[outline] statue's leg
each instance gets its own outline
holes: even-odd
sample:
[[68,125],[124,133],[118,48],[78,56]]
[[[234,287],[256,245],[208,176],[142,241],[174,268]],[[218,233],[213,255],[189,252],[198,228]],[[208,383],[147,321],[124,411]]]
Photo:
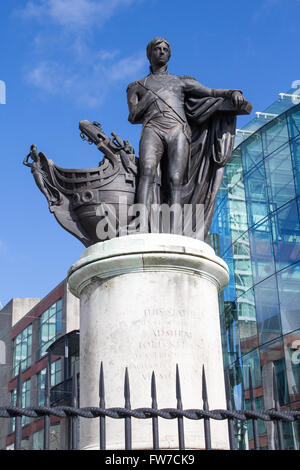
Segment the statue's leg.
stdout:
[[150,127],[145,127],[142,133],[139,150],[139,183],[137,193],[137,202],[145,205],[149,210],[151,202],[151,192],[159,162],[164,152],[164,144],[162,139],[156,130]]
[[190,149],[190,143],[182,129],[182,126],[176,126],[170,134],[168,141],[168,165],[169,171],[170,193],[170,204],[181,204],[181,196],[183,180],[188,161]]
[[[178,233],[178,229],[180,230],[182,220],[180,207],[182,202],[182,187],[184,176],[188,162],[190,147],[190,143],[183,130],[182,126],[179,125],[173,128],[169,136],[168,143],[168,163],[169,173],[170,195],[169,200],[170,206],[174,206],[174,210],[171,214],[171,223],[170,225],[171,233]],[[176,214],[176,206],[180,213]]]

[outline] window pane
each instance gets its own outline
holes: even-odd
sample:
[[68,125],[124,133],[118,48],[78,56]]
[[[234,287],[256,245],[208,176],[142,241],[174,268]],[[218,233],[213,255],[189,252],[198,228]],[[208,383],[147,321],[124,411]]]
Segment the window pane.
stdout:
[[61,310],[57,312],[56,319],[56,333],[57,335],[62,332],[62,312]]
[[23,370],[31,365],[32,340],[32,325],[23,330],[15,339],[13,343],[13,373],[14,375],[18,374],[20,363]]
[[297,204],[295,200],[294,200],[273,214],[271,218],[274,246],[274,252],[277,270],[283,269],[285,267],[300,260],[300,228]]
[[232,241],[233,242],[238,238],[248,229],[247,214],[245,200],[245,194],[244,183],[242,179],[239,179],[237,183],[235,183],[235,179],[232,177],[232,184],[234,185],[229,187],[228,194],[229,216],[231,233]]
[[[290,146],[286,145],[278,151],[273,153],[271,156],[265,159],[266,180],[268,191],[270,210],[273,211],[277,209],[289,201],[295,198],[295,187],[290,150]],[[264,184],[263,180],[260,184]]]
[[275,276],[272,276],[254,287],[256,306],[257,325],[259,336],[259,343],[263,344],[274,339],[281,335],[281,328],[280,313],[276,280]]
[[285,358],[282,339],[275,340],[267,345],[260,348],[260,358],[262,374],[262,378],[264,398],[265,409],[274,408],[273,376],[273,371],[274,367],[277,381],[279,399],[280,405],[289,405],[289,400],[286,376]]
[[55,386],[56,385],[62,381],[62,361],[63,360],[59,359],[58,360],[51,364],[51,386]]
[[300,134],[300,107],[298,106],[287,113],[287,115],[290,138],[292,139],[298,135]]
[[241,149],[242,147],[242,152],[243,164],[245,173],[262,160],[263,153],[262,148],[262,144],[261,135],[259,132],[248,138],[246,142],[242,144]]
[[62,327],[61,314],[62,316],[61,308],[62,304],[60,300],[54,304],[46,311],[41,315],[40,320],[40,355],[46,354],[48,348],[57,338],[62,332]]
[[49,336],[48,335],[49,340],[55,337],[56,333],[56,325],[54,322],[53,324],[49,324],[48,334]]
[[252,262],[252,270],[255,284],[274,273],[275,269],[272,244],[270,222],[267,218],[263,223],[260,224],[249,230]]
[[264,155],[266,156],[278,148],[289,140],[286,119],[285,115],[272,120],[272,121],[269,125],[265,126],[262,130]]
[[261,371],[258,350],[256,350],[244,356],[242,360],[243,364],[242,368],[244,389],[245,391],[249,391],[249,371],[251,371],[252,382],[254,389],[262,386],[262,382]]
[[300,330],[297,330],[289,334],[284,337],[284,344],[286,367],[287,376],[289,399],[290,403],[299,401],[300,391]]
[[283,333],[288,333],[300,327],[300,263],[298,263],[282,271],[277,274],[279,296]]
[[43,450],[44,446],[44,430],[42,430],[35,432],[33,435],[33,439],[32,450]]
[[300,138],[299,138],[291,142],[290,143],[292,158],[293,165],[295,178],[296,191],[297,195],[300,195]]
[[233,246],[233,251],[234,271],[235,279],[236,297],[238,298],[246,292],[250,288],[253,286],[253,279],[251,262],[249,232],[245,232],[238,240],[236,240]]
[[231,186],[236,183],[239,179],[241,179],[243,172],[242,160],[241,155],[241,151],[238,147],[238,149],[234,150],[230,159],[226,165],[226,170],[223,179],[222,184],[222,188],[227,189],[227,185]]
[[237,410],[243,409],[244,404],[243,401],[244,397],[243,390],[243,382],[242,365],[239,359],[233,366],[228,369],[230,386],[231,390],[231,396],[232,400],[233,408]]
[[60,438],[61,440],[60,433],[60,424],[55,424],[50,427],[50,450],[59,450],[60,448]]
[[236,303],[233,301],[224,301],[223,324],[223,334],[224,346],[227,353],[228,364],[235,362],[240,355],[240,348],[239,331],[237,317]]
[[237,299],[238,309],[239,331],[240,335],[241,349],[241,353],[245,354],[254,349],[258,346],[258,338],[256,318],[255,300],[254,295],[253,289],[250,289],[242,295]]
[[227,249],[231,246],[232,243],[230,227],[229,216],[228,197],[226,196],[218,207],[214,215],[213,222],[211,227],[210,232],[215,234],[216,233],[218,234],[219,254],[222,258]]
[[253,169],[249,174],[245,176],[245,183],[246,197],[248,216],[249,225],[250,227],[257,223],[267,216],[268,212],[268,204],[266,184],[266,177],[263,163]]

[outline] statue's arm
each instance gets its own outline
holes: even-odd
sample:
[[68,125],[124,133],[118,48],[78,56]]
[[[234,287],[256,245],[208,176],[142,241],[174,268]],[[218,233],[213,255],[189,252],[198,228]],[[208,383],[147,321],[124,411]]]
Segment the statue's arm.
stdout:
[[33,165],[28,161],[31,155],[31,153],[30,153],[24,158],[23,163],[24,165],[30,167]]
[[[141,87],[136,82],[132,84],[127,88],[127,100],[128,104],[129,112],[128,120],[133,124],[138,124],[143,122],[143,116],[146,111],[151,104],[156,100],[156,97],[150,90],[145,92],[143,89],[140,90]],[[141,91],[145,93],[141,96]]]
[[215,89],[206,87],[195,79],[190,77],[184,77],[184,89],[185,93],[190,93],[196,95],[200,97],[210,97],[208,96],[219,98],[217,97],[227,98],[231,98],[234,104],[238,106],[238,105],[242,104],[245,100],[241,91],[240,90],[222,89]]

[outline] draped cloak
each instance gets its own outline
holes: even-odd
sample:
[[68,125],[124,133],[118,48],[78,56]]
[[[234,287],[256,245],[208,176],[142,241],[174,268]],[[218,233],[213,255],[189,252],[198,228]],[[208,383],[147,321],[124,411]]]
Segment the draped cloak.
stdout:
[[[200,98],[195,96],[189,95],[185,103],[185,113],[192,132],[190,153],[185,175],[182,194],[182,205],[187,204],[202,204],[204,212],[204,222],[203,235],[205,240],[208,233],[212,219],[218,191],[222,181],[225,166],[231,155],[233,150],[236,124],[236,115],[232,113],[222,112],[222,106],[226,98],[220,98],[208,97]],[[167,172],[163,170],[167,160],[163,159],[158,170],[158,178],[161,173],[161,186],[154,185],[153,202],[160,203],[166,202],[163,188],[166,187],[164,179]]]

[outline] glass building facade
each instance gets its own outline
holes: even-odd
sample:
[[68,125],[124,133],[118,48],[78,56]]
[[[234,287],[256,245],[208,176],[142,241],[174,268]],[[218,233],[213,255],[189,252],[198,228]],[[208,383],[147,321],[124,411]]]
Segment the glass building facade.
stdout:
[[62,334],[62,300],[60,299],[44,312],[43,313],[40,318],[40,335],[39,339],[40,347],[40,357],[44,356],[47,352],[48,347]]
[[[249,370],[251,371],[257,410],[274,408],[273,373],[275,369],[279,392],[280,405],[285,409],[300,409],[300,110],[299,89],[293,89],[284,94],[263,113],[257,113],[257,117],[237,133],[235,148],[231,159],[226,167],[222,186],[219,192],[214,217],[211,228],[211,239],[217,254],[227,262],[230,272],[230,282],[220,297],[221,328],[225,371],[229,374],[234,406],[238,409],[249,407]],[[271,424],[260,421],[258,425],[261,448],[277,448],[277,435]],[[283,425],[286,449],[300,449],[300,427],[295,424],[288,423]],[[253,438],[251,426],[246,424],[236,428],[236,446],[241,449],[253,447]]]
[[18,375],[20,364],[22,369],[23,370],[27,369],[31,364],[32,354],[32,325],[27,326],[20,334],[15,337],[13,344],[13,375]]

